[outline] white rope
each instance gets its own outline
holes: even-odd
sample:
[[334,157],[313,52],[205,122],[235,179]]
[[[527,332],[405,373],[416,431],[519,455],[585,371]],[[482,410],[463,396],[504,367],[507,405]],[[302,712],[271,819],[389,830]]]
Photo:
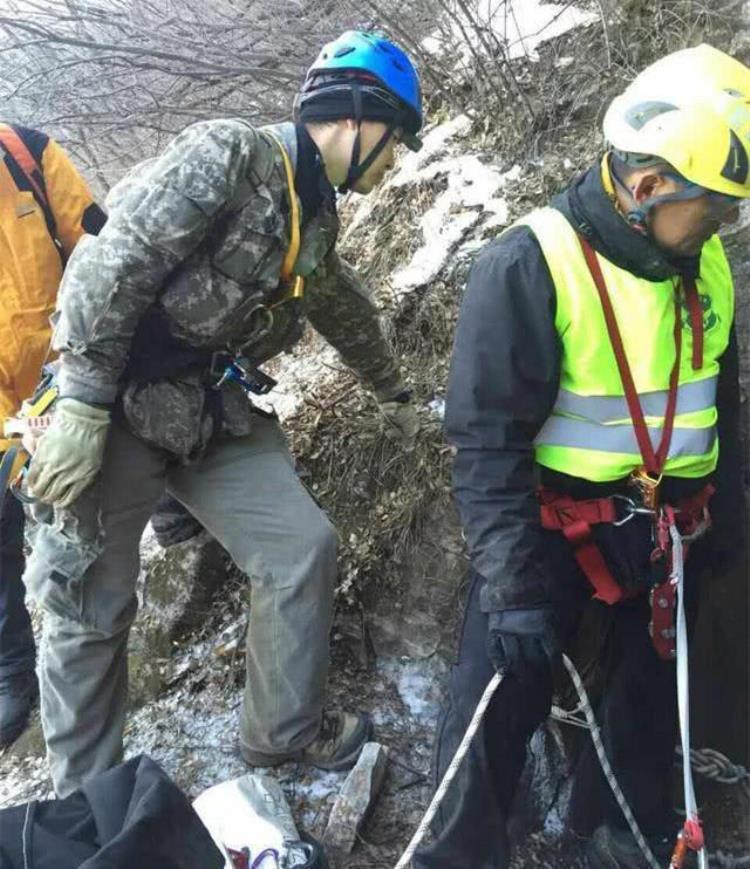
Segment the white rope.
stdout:
[[[691,749],[690,753],[691,763],[694,773],[724,785],[739,785],[746,797],[750,800],[750,772],[739,764],[735,764],[719,751],[709,748],[702,749]],[[682,748],[677,748],[676,755],[681,761],[683,757]]]
[[[684,596],[684,581],[683,540],[675,524],[671,521],[669,529],[672,540],[672,571],[670,582],[676,586],[677,595],[676,636],[677,657],[676,668],[680,738],[683,756],[683,786],[686,815],[688,819],[699,823],[699,816],[692,775],[690,756],[689,682],[688,643]],[[708,860],[705,846],[698,851],[698,869],[708,869]]]
[[563,654],[562,660],[577,690],[592,739],[602,770],[633,835],[651,869],[662,869],[641,832],[636,820],[615,776],[603,745],[600,731],[584,685],[574,665],[567,655]]
[[32,800],[27,803],[22,834],[22,847],[23,853],[24,869],[31,869],[28,859],[27,846],[30,836],[29,830],[31,822],[32,811],[36,805],[36,801]]
[[502,681],[503,673],[495,673],[485,689],[463,738],[425,814],[409,844],[396,865],[394,869],[404,869],[409,865],[414,853],[424,837],[457,771],[469,748],[470,744],[478,729],[491,698]]
[[[615,777],[603,746],[599,729],[585,688],[576,669],[568,657],[563,654],[562,659],[573,681],[580,699],[579,707],[568,716],[565,710],[557,710],[563,716],[574,719],[576,724],[581,725],[581,720],[576,718],[575,714],[582,710],[586,719],[586,725],[591,732],[596,752],[606,778],[638,844],[652,869],[663,869],[656,860],[641,832]],[[461,742],[432,800],[408,846],[393,869],[406,869],[419,845],[423,839],[480,725],[489,702],[503,678],[502,674],[496,673],[487,685]]]

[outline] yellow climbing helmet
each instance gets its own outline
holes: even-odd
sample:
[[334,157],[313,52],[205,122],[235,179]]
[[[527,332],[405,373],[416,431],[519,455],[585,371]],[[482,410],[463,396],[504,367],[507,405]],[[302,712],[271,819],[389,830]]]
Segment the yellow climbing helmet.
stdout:
[[647,165],[657,160],[667,162],[681,175],[695,185],[734,197],[750,197],[750,67],[707,44],[672,53],[643,70],[607,110],[603,124],[605,139],[618,156],[632,165]]

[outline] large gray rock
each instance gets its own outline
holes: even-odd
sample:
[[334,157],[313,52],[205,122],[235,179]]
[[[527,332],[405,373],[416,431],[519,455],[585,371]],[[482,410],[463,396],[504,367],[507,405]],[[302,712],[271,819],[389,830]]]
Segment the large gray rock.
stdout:
[[516,846],[522,844],[531,833],[544,829],[552,833],[560,834],[564,831],[572,784],[572,770],[571,763],[561,726],[557,722],[549,720],[534,733],[530,742],[525,766],[515,796],[509,831],[511,842]]
[[376,586],[365,592],[365,605],[372,643],[377,657],[429,657],[437,653],[449,657],[453,655],[455,628],[460,607],[460,587],[468,566],[457,516],[451,502],[438,502],[423,523],[423,534],[403,565],[400,584],[396,599],[391,595],[384,595]]
[[157,696],[164,689],[168,663],[175,641],[202,624],[209,614],[212,596],[227,578],[227,555],[223,548],[205,531],[186,541],[164,548],[158,544],[149,524],[141,543],[141,574],[139,578],[139,598],[141,607],[131,635],[129,654],[130,688],[130,703],[137,708]]
[[387,749],[378,743],[370,742],[365,745],[356,764],[347,777],[331,811],[323,837],[323,841],[327,848],[340,856],[351,852],[355,844],[358,832],[372,808],[378,796],[385,776],[387,765]]

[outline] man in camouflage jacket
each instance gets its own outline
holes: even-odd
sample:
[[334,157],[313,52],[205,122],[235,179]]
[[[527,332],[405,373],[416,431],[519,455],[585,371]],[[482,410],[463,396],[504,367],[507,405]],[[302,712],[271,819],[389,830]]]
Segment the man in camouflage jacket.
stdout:
[[[52,428],[40,439],[28,483],[34,496],[55,506],[54,521],[40,526],[25,576],[29,589],[46,610],[44,651],[41,660],[42,719],[55,789],[61,797],[121,759],[127,688],[127,638],[135,613],[139,538],[158,497],[166,488],[196,516],[252,578],[252,602],[247,643],[247,682],[240,727],[242,754],[250,764],[267,766],[296,758],[330,770],[352,764],[372,731],[368,716],[323,709],[336,562],[336,531],[297,478],[277,420],[255,409],[241,383],[229,379],[216,388],[218,376],[232,358],[250,370],[294,345],[308,319],[375,394],[390,425],[408,446],[418,429],[417,417],[367,290],[334,250],[338,228],[333,185],[367,194],[392,164],[394,144],[400,139],[415,149],[421,120],[418,80],[409,60],[397,46],[369,34],[349,32],[325,48],[309,72],[298,105],[298,122],[257,129],[239,119],[202,122],[185,129],[156,160],[135,168],[109,195],[109,221],[100,236],[83,240],[70,261],[59,297],[54,346],[61,352],[60,395]],[[301,210],[301,241],[292,272],[305,279],[304,295],[292,298],[279,279],[291,240],[294,195]],[[294,172],[294,192],[288,188],[288,171]]]

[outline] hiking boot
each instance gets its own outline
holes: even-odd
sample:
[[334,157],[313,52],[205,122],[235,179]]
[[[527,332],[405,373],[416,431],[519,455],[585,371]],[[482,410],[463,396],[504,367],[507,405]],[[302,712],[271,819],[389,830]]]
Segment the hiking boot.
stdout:
[[[605,824],[598,827],[586,846],[586,856],[591,869],[649,869],[649,864],[629,829],[616,828]],[[672,834],[658,834],[645,837],[657,861],[665,866],[669,865],[676,842],[677,830]],[[689,851],[684,866],[688,869],[698,866],[695,852]]]
[[251,750],[241,742],[240,747],[243,758],[249,765],[264,767],[276,766],[289,761],[297,761],[309,764],[320,769],[332,771],[345,769],[354,765],[365,743],[371,739],[373,732],[373,724],[368,714],[354,714],[336,710],[329,712],[323,712],[321,727],[317,736],[308,746],[290,754],[272,755]]
[[6,747],[15,741],[25,729],[28,723],[30,713],[38,696],[38,686],[36,673],[32,670],[0,678],[0,747]]

